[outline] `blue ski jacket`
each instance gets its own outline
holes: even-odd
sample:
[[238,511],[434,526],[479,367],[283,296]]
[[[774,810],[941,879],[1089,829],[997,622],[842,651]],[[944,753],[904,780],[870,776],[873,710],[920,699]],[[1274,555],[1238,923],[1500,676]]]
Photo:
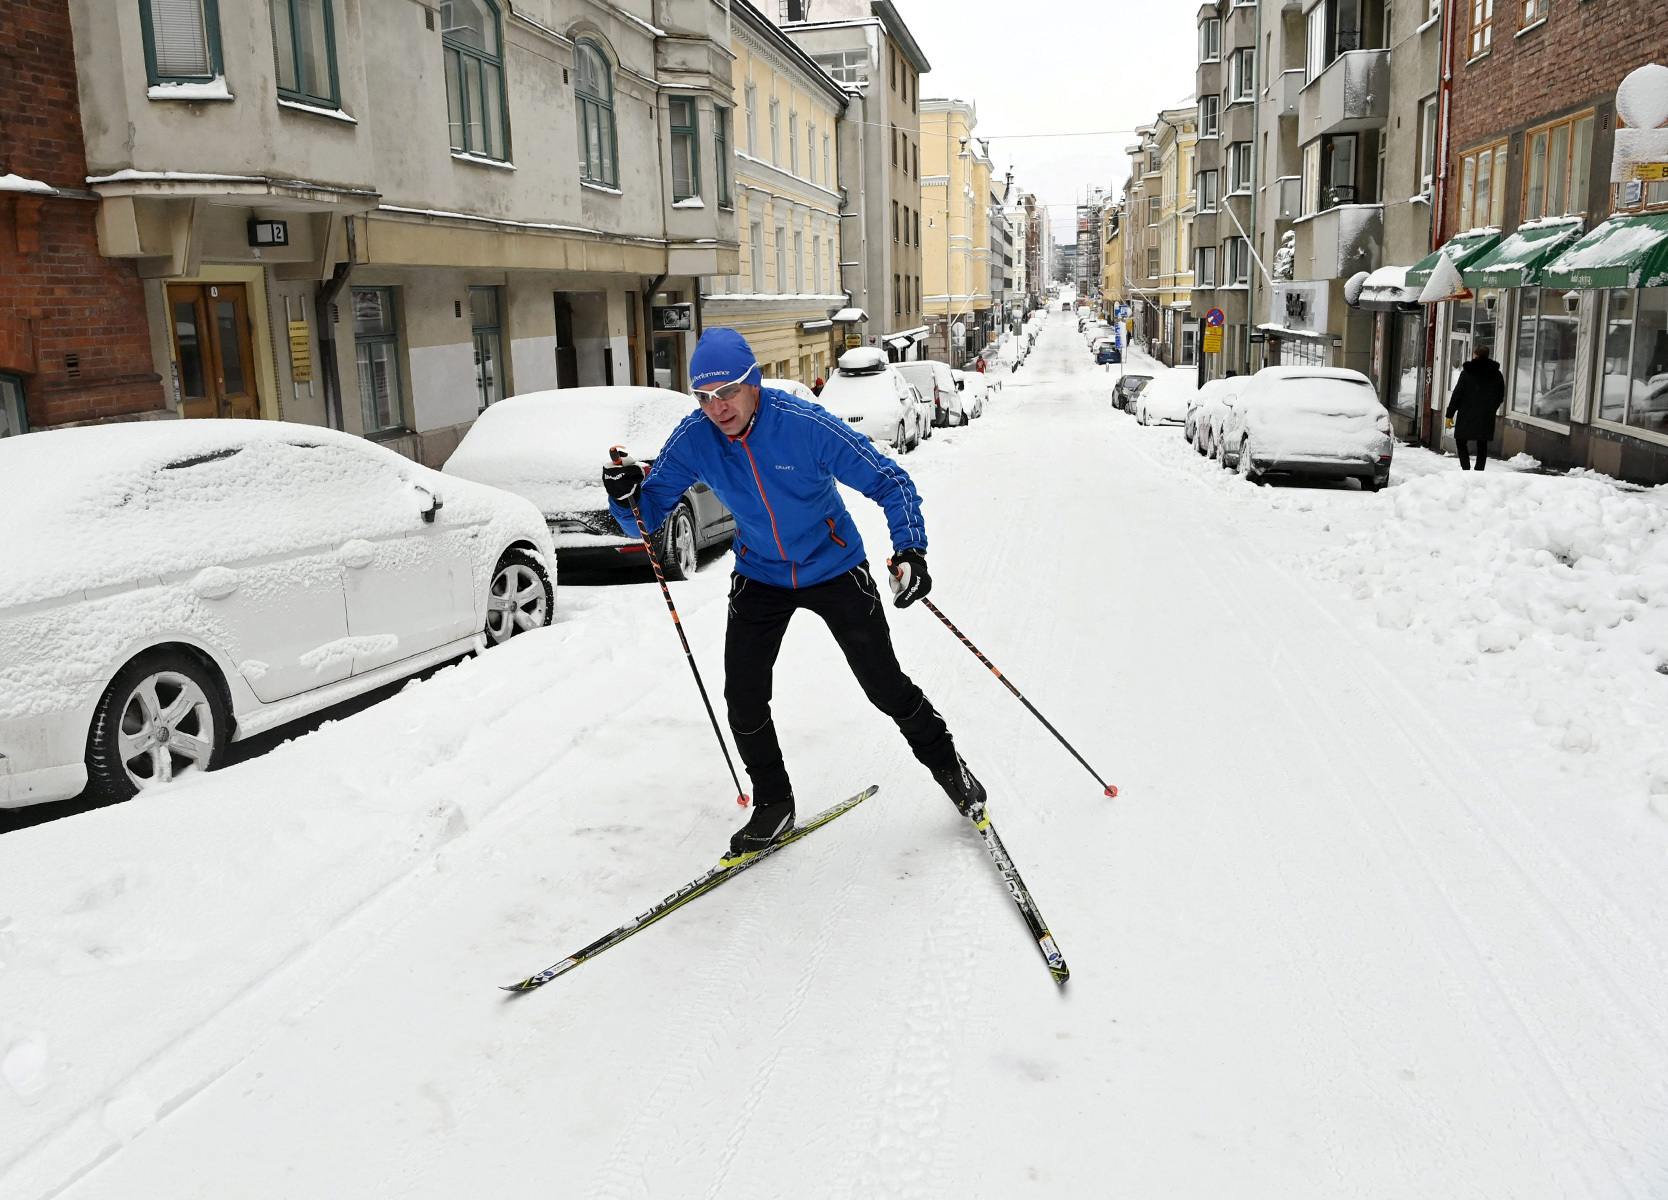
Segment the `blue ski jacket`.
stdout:
[[[646,528],[657,530],[694,482],[704,482],[733,513],[738,527],[734,545],[735,569],[740,575],[783,588],[807,587],[829,580],[863,562],[866,556],[859,533],[836,487],[836,480],[864,494],[886,510],[894,551],[927,548],[920,498],[908,474],[892,459],[876,450],[863,435],[819,405],[764,386],[755,418],[744,434],[731,439],[698,409],[679,423],[656,458],[641,491],[639,507]],[[636,530],[631,510],[610,500],[610,510],[623,529]]]

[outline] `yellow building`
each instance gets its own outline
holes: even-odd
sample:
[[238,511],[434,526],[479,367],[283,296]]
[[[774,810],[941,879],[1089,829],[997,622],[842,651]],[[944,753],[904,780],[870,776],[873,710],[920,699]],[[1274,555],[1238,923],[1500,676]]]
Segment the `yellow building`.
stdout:
[[1159,356],[1170,365],[1193,365],[1196,361],[1196,318],[1190,318],[1192,274],[1192,228],[1195,209],[1195,181],[1196,106],[1189,105],[1161,111],[1154,129],[1160,164],[1158,219],[1159,281],[1156,289],[1161,323],[1159,339],[1165,352]]
[[727,135],[733,143],[736,206],[740,239],[740,273],[707,279],[703,325],[735,329],[748,339],[766,376],[809,383],[827,377],[841,350],[830,315],[847,303],[841,287],[837,124],[846,104],[841,87],[784,33],[748,4],[732,9],[733,98]]
[[[923,99],[920,104],[922,164],[921,200],[925,221],[921,239],[924,286],[923,310],[931,329],[928,345],[933,356],[958,367],[988,342],[992,301],[990,279],[991,164],[972,135],[978,121],[973,103],[954,99]],[[951,337],[957,325],[961,326],[961,337]]]
[[1111,317],[1115,306],[1123,298],[1124,270],[1124,249],[1123,240],[1124,204],[1106,204],[1102,216],[1102,265],[1101,290],[1104,315]]

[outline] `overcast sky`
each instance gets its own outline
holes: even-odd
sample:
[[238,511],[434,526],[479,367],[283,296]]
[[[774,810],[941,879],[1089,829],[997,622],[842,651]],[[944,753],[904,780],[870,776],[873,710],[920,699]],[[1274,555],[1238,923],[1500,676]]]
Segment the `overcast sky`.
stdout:
[[1017,184],[1051,205],[1057,240],[1075,239],[1073,203],[1095,184],[1119,190],[1128,172],[1129,129],[1151,121],[1158,110],[1192,94],[1195,75],[1195,3],[1178,0],[894,0],[933,68],[922,80],[922,97],[950,97],[974,101],[978,115],[977,136],[1121,130],[1112,136],[1044,138],[994,138],[990,155],[1000,175],[1012,166]]

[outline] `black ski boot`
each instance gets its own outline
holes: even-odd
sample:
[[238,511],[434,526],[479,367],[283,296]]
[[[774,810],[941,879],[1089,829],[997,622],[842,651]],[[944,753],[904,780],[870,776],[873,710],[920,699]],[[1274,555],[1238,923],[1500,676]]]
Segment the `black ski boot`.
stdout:
[[987,796],[986,789],[970,772],[958,754],[951,764],[933,771],[933,776],[962,814],[975,817],[983,807]]
[[729,858],[735,859],[766,848],[780,837],[793,829],[795,810],[794,800],[791,792],[782,800],[754,804],[748,822],[731,837]]

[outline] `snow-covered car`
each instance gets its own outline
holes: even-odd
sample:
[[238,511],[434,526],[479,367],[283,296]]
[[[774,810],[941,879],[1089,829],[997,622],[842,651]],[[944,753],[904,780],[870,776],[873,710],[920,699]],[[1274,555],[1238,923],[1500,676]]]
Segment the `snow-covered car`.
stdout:
[[1192,387],[1171,375],[1142,388],[1132,402],[1132,410],[1140,425],[1170,424],[1182,425],[1186,419],[1190,397],[1195,393]]
[[763,386],[787,392],[812,403],[820,403],[815,392],[808,386],[797,380],[780,379],[764,377],[762,381]]
[[895,364],[896,368],[923,398],[930,399],[932,406],[931,424],[938,426],[963,425],[969,419],[964,410],[948,364],[934,360],[920,360]]
[[872,441],[890,445],[901,453],[913,449],[921,442],[925,421],[922,411],[922,400],[904,377],[879,348],[859,347],[845,352],[838,361],[837,368],[825,384],[819,403],[830,412],[851,424]]
[[[559,560],[570,566],[647,566],[646,554],[639,530],[623,528],[610,511],[600,475],[612,446],[623,446],[637,459],[651,465],[672,432],[698,405],[693,396],[664,389],[626,386],[596,386],[525,393],[494,403],[479,416],[443,468],[445,474],[490,485],[520,495],[537,507],[550,531]],[[734,534],[734,517],[705,484],[695,484],[650,540],[668,579],[687,579],[696,571],[699,551],[730,541]]]
[[89,426],[0,439],[0,663],[0,809],[91,794],[114,799],[222,764],[229,744],[550,621],[555,603],[551,538],[535,508],[517,496],[434,472],[364,439],[322,428],[263,421],[208,419]]
[[1190,440],[1199,454],[1220,460],[1221,448],[1219,436],[1229,413],[1237,404],[1250,376],[1235,377],[1209,381],[1196,395],[1196,402],[1191,414],[1193,430]]
[[1272,473],[1338,479],[1357,478],[1366,489],[1376,491],[1388,483],[1394,443],[1389,417],[1366,375],[1347,369],[1292,366],[1266,368],[1251,376],[1227,414],[1218,437],[1223,465],[1254,481]]
[[1153,376],[1137,374],[1123,374],[1115,384],[1111,397],[1113,407],[1131,412],[1135,399],[1152,381]]
[[952,372],[957,390],[961,398],[960,402],[969,419],[981,418],[986,403],[993,391],[999,389],[1000,384],[993,384],[988,372],[966,372],[958,370]]
[[1197,445],[1196,436],[1199,426],[1199,416],[1204,405],[1215,395],[1229,385],[1230,380],[1223,378],[1209,380],[1200,388],[1189,395],[1187,412],[1183,422],[1183,437],[1188,443]]

